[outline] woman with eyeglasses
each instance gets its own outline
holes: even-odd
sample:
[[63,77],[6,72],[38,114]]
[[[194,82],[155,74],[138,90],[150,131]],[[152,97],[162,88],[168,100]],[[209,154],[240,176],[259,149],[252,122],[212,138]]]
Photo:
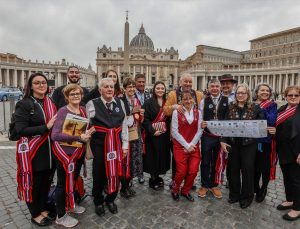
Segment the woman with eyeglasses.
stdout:
[[[256,155],[254,183],[254,190],[256,194],[256,199],[255,197],[256,202],[261,202],[264,200],[267,193],[268,184],[270,179],[272,180],[275,179],[274,168],[273,163],[271,160],[273,154],[271,145],[272,139],[272,134],[264,138],[258,139],[258,146]],[[260,83],[255,87],[254,92],[254,96],[256,100],[255,102],[259,105],[263,112],[267,121],[268,128],[270,133],[275,134],[275,128],[270,128],[275,126],[277,115],[277,104],[271,100],[272,93],[272,89],[270,85],[265,83]],[[260,184],[260,179],[262,180],[261,185]]]
[[123,86],[125,93],[122,99],[125,105],[126,113],[128,114],[127,118],[127,122],[129,130],[133,139],[129,139],[129,150],[127,156],[123,161],[124,171],[125,169],[123,176],[121,180],[122,187],[120,191],[120,195],[125,198],[128,199],[135,196],[136,192],[130,187],[130,183],[135,176],[139,179],[143,177],[143,154],[144,156],[143,144],[141,136],[141,125],[143,121],[144,117],[144,109],[141,108],[141,104],[137,97],[135,97],[136,85],[134,80],[129,77],[124,79]]
[[279,159],[279,163],[282,171],[285,190],[286,197],[286,201],[277,206],[277,210],[284,210],[290,209],[292,210],[282,216],[284,220],[292,221],[300,218],[300,108],[299,104],[300,98],[300,90],[299,86],[290,86],[285,89],[284,95],[286,99],[287,104],[279,108],[278,112],[278,116],[276,122],[276,151]]
[[48,81],[45,75],[41,73],[34,73],[29,78],[25,88],[25,94],[23,99],[17,103],[14,115],[16,132],[20,138],[17,142],[17,171],[18,195],[19,199],[25,201],[32,217],[31,222],[39,226],[48,226],[55,220],[56,214],[47,203],[48,199],[48,194],[53,177],[55,167],[53,162],[53,158],[51,146],[50,132],[56,119],[56,108],[54,104],[48,96]]
[[[230,137],[226,138],[221,138],[222,143],[221,145],[223,150],[228,153],[229,175],[229,198],[228,202],[231,204],[236,202],[240,202],[240,207],[244,209],[251,205],[254,195],[254,182],[255,160],[257,145],[257,141],[255,138],[235,137]],[[243,83],[238,85],[236,89],[235,100],[229,105],[227,117],[228,120],[254,120],[265,119],[263,112],[259,106],[251,101],[251,93],[248,85]],[[229,148],[231,149],[229,153]]]
[[[57,115],[57,119],[54,124],[51,136],[52,140],[54,141],[52,146],[57,164],[57,173],[56,200],[57,216],[56,223],[65,227],[73,227],[78,224],[78,220],[70,216],[66,211],[77,214],[81,214],[85,212],[85,208],[75,203],[74,190],[76,180],[80,173],[81,168],[84,162],[85,152],[85,148],[83,143],[87,142],[90,138],[92,133],[92,129],[85,132],[86,127],[81,134],[67,133],[63,132],[64,127],[64,123],[68,114],[77,116],[87,118],[85,107],[79,105],[83,95],[83,89],[77,84],[68,84],[63,90],[64,97],[67,103],[67,105],[59,109]],[[71,130],[76,127],[70,126]],[[70,144],[68,146],[64,143]]]

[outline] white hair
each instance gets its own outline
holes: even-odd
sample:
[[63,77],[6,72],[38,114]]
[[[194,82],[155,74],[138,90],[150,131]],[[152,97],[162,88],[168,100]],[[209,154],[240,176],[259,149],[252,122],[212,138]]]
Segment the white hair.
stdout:
[[192,77],[192,75],[190,73],[186,72],[185,72],[181,74],[180,77],[180,81],[184,78],[188,77]]
[[104,83],[108,82],[112,82],[110,83],[114,84],[114,82],[112,78],[104,78],[100,79],[100,80],[98,84],[99,89],[101,89],[102,88]]

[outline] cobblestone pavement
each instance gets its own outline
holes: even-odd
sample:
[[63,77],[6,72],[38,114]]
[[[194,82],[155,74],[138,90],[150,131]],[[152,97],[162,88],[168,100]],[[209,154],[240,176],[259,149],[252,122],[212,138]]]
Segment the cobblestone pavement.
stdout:
[[[213,228],[285,228],[300,228],[300,220],[293,222],[287,222],[280,218],[285,212],[276,211],[276,206],[284,200],[285,196],[280,172],[278,170],[278,175],[279,179],[269,184],[268,194],[265,201],[260,204],[255,202],[248,208],[244,210],[240,209],[238,204],[227,204],[228,190],[222,185],[223,198],[219,200],[215,199],[210,192],[205,199],[196,198],[195,203],[190,203],[185,199],[181,198],[179,202],[174,202],[167,187],[163,190],[159,191],[155,191],[148,188],[148,177],[143,185],[134,181],[134,188],[137,193],[135,198],[128,200],[118,197],[116,201],[119,210],[119,214],[113,215],[106,209],[106,215],[100,218],[94,212],[94,208],[91,196],[88,196],[84,199],[82,206],[86,207],[87,211],[82,215],[77,217],[80,223],[76,228],[116,228],[120,229],[125,228],[182,228],[204,228],[208,229]],[[16,172],[15,155],[15,148],[5,149],[5,146],[13,146],[14,144],[10,142],[0,142],[0,228],[34,228],[30,222],[30,214],[24,202],[19,202],[17,198],[15,176]],[[91,192],[92,181],[91,174],[91,163],[89,160],[88,165],[88,176],[85,180],[85,187],[89,195]],[[170,180],[169,174],[163,177],[167,185]],[[50,228],[62,228],[54,223]],[[196,196],[195,192],[192,193]]]

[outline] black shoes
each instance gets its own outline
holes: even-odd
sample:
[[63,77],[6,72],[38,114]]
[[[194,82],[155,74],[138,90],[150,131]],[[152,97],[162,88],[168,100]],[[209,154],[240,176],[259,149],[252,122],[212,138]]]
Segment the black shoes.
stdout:
[[141,184],[143,184],[145,181],[144,177],[140,177],[142,178],[138,178],[138,182]]
[[127,188],[125,189],[120,191],[121,198],[122,197],[126,199],[130,199],[128,198],[132,197],[132,195],[129,190],[129,188]]
[[104,216],[105,215],[105,211],[104,206],[102,203],[101,205],[95,206],[95,213],[99,216]]
[[292,209],[293,205],[285,206],[281,204],[277,206],[277,210],[285,210]]
[[164,187],[164,182],[162,178],[161,177],[157,177],[157,181],[160,188],[161,186],[161,188]]
[[49,218],[48,217],[44,217],[40,222],[35,221],[32,217],[31,220],[31,222],[36,225],[41,226],[39,227],[47,226],[51,225],[53,221]]
[[197,187],[194,183],[194,186],[193,184],[191,190],[195,191],[197,188]]
[[229,204],[233,204],[239,202],[239,199],[233,199],[229,198],[228,201]]
[[175,201],[179,201],[180,197],[178,193],[171,192],[171,194],[173,198]]
[[240,206],[243,210],[244,209],[250,206],[252,202],[252,197],[251,199],[247,199],[243,200],[240,201]]
[[194,202],[194,200],[193,196],[189,193],[187,194],[181,194],[181,196],[185,197],[188,201],[193,202]]
[[262,188],[264,189],[260,189],[260,190],[256,192],[256,200],[255,198],[256,202],[260,203],[265,199],[267,192],[267,188]]
[[51,221],[55,221],[56,219],[57,214],[53,212],[49,212],[47,216],[47,219],[48,217]]
[[154,179],[150,178],[149,181],[149,187],[155,190],[156,191],[160,190],[161,188],[160,184],[159,186],[159,181],[156,179]]
[[300,213],[298,216],[294,217],[290,216],[287,212],[286,214],[282,216],[283,219],[289,221],[294,221],[300,218]]
[[109,211],[113,214],[119,213],[118,212],[117,205],[113,202],[106,202],[106,204],[108,208]]

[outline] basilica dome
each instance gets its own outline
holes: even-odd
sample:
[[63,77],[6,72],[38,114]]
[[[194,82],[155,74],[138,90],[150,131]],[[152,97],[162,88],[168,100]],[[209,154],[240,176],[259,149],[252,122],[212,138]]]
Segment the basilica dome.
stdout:
[[130,47],[131,51],[144,52],[150,52],[154,51],[154,46],[152,41],[150,37],[146,35],[145,30],[142,24],[140,29],[138,35],[137,35],[132,39],[130,43]]

